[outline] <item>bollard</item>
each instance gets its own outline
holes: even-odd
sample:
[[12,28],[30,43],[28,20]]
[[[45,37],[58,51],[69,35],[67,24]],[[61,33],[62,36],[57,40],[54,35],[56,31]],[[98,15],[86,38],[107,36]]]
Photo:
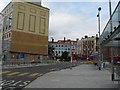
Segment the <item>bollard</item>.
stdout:
[[101,70],[101,67],[99,65],[99,70]]

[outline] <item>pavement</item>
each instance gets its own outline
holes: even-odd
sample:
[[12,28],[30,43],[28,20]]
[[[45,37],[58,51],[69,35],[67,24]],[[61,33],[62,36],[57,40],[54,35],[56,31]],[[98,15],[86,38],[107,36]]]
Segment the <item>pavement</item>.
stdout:
[[118,82],[115,82],[111,81],[111,75],[110,71],[105,69],[99,70],[93,65],[91,64],[92,65],[87,64],[83,64],[81,65],[80,65],[71,69],[62,69],[64,70],[50,72],[40,77],[39,77],[31,83],[25,87],[25,89],[30,88],[110,88],[115,89],[113,88],[118,88]]

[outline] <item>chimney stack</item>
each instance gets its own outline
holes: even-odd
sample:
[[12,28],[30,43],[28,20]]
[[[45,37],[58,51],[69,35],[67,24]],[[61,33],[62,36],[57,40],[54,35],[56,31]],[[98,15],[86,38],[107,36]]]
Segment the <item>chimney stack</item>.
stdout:
[[65,43],[66,39],[64,36],[64,41]]
[[78,38],[75,40],[78,41],[80,39]]
[[52,42],[53,44],[54,40],[52,37]]

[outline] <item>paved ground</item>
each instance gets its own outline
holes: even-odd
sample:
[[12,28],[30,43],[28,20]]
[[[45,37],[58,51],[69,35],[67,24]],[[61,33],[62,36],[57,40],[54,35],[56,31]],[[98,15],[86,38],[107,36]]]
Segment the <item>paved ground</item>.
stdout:
[[100,71],[96,69],[94,65],[90,65],[84,64],[73,68],[71,71],[71,69],[67,69],[59,71],[56,71],[48,73],[41,77],[40,77],[31,83],[27,86],[24,88],[117,88],[118,86],[117,82],[112,82],[110,78],[110,73],[111,75],[110,71],[106,70],[102,70]]
[[14,89],[16,90],[18,87],[20,90],[29,84],[37,78],[44,75],[45,74],[49,72],[55,71],[67,68],[70,68],[70,66],[74,66],[78,65],[78,63],[74,64],[76,63],[73,64],[65,62],[60,62],[62,63],[47,64],[31,65],[19,66],[21,65],[17,66],[11,66],[11,68],[6,67],[3,69],[2,70],[0,73],[1,76],[2,74],[2,82],[0,82],[0,88],[2,85],[2,89],[5,90],[9,90]]

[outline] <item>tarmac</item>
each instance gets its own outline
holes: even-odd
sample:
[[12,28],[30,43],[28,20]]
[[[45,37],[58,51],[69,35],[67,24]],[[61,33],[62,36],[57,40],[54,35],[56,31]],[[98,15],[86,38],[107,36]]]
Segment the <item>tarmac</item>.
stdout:
[[70,68],[61,70],[59,71],[55,71],[47,73],[44,75],[39,77],[27,86],[26,85],[25,89],[30,88],[110,88],[115,89],[113,88],[118,88],[118,82],[115,82],[111,81],[111,74],[110,70],[106,70],[106,69],[99,70],[92,64],[88,65],[90,64],[82,64],[76,67],[73,67],[71,70]]

